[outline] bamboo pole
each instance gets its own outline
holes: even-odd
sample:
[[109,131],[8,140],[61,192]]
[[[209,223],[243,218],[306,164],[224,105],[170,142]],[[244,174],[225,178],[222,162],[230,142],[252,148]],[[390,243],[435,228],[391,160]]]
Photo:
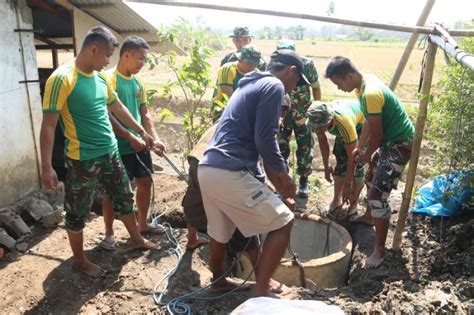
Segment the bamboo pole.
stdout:
[[[432,34],[432,29],[428,27],[412,26],[405,26],[390,24],[367,22],[323,16],[297,13],[286,12],[270,10],[239,7],[216,5],[203,3],[187,2],[176,1],[156,0],[125,0],[128,2],[134,2],[155,4],[162,5],[183,7],[207,9],[236,12],[267,15],[318,21],[339,24],[380,29],[403,32],[413,33]],[[470,37],[474,36],[474,29],[470,30],[451,30],[450,33],[453,36],[465,36]]]
[[[405,68],[409,58],[418,38],[419,33],[412,33],[412,34],[406,46],[395,72],[389,85],[389,88],[393,91],[395,90]],[[429,15],[435,3],[435,0],[427,0],[424,8],[421,13],[416,25],[419,26],[424,26]]]
[[408,211],[410,204],[417,168],[424,127],[427,116],[427,109],[430,98],[430,92],[434,69],[437,45],[430,41],[425,62],[425,66],[423,70],[423,78],[422,82],[420,103],[417,118],[411,156],[404,193],[400,209],[392,246],[393,250],[397,250],[401,247],[402,236]]

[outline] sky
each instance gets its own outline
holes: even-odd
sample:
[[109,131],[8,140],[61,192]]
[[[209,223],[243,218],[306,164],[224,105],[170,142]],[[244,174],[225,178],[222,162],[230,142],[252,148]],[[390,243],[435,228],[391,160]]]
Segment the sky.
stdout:
[[[300,24],[310,28],[318,28],[322,26],[322,22],[277,17],[212,10],[158,5],[154,4],[127,2],[129,6],[154,26],[169,25],[178,17],[183,17],[193,21],[198,17],[208,26],[214,29],[230,29],[236,26],[247,26],[252,30],[256,30],[266,26],[287,26]],[[333,17],[365,21],[415,26],[421,12],[426,3],[426,0],[334,0],[335,13]],[[241,0],[237,1],[231,0],[204,0],[199,2],[221,5],[272,10],[319,15],[326,15],[331,0]],[[428,22],[442,22],[451,27],[456,20],[469,20],[474,18],[474,0],[437,0],[431,12]],[[293,7],[287,6],[290,1]]]

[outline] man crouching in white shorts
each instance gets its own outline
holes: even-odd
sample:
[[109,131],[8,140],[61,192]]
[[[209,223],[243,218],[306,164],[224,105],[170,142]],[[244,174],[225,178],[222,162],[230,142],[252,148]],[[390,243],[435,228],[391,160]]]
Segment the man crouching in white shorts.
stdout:
[[[216,131],[200,163],[198,174],[206,215],[208,219],[208,233],[211,238],[209,246],[210,250],[210,264],[214,279],[221,275],[227,244],[237,226],[245,237],[268,233],[256,270],[256,284],[252,290],[252,297],[270,296],[269,282],[280,261],[288,244],[294,215],[281,199],[270,190],[264,182],[263,172],[258,165],[259,155],[262,158],[267,176],[284,199],[295,197],[296,185],[289,175],[285,162],[279,150],[276,135],[278,131],[280,113],[284,94],[294,89],[298,85],[309,84],[303,74],[303,63],[299,55],[293,51],[282,49],[273,53],[266,72],[253,72],[246,75],[239,83],[238,89],[234,92],[222,115]],[[231,287],[226,279],[221,278],[222,286]]]

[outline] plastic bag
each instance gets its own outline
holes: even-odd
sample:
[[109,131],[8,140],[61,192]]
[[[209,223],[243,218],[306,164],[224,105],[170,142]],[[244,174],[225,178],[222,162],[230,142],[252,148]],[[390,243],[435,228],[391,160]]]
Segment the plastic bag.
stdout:
[[473,205],[472,197],[474,189],[473,187],[474,179],[474,169],[460,171],[452,172],[448,174],[438,176],[428,183],[424,185],[418,190],[415,202],[415,207],[411,208],[410,212],[434,216],[451,216],[459,214]]

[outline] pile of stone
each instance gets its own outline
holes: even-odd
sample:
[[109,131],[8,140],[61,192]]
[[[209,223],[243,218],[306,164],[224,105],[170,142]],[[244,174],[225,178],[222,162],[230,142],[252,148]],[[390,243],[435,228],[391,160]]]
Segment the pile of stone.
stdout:
[[54,206],[56,200],[52,201],[50,196],[38,192],[28,196],[14,204],[0,210],[0,260],[8,251],[25,252],[28,250],[28,241],[32,232],[30,227],[24,221],[29,222],[39,223],[46,228],[55,228],[63,221],[63,211],[62,207]]

